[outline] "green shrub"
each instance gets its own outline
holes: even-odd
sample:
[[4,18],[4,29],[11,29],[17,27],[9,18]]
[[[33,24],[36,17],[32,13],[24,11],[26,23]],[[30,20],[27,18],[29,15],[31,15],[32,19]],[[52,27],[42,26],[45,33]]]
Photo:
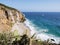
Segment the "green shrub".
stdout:
[[18,35],[14,35],[14,32],[2,32],[4,33],[0,33],[0,45],[8,45],[10,42],[10,44],[14,42],[12,41],[15,41],[16,37],[17,39],[21,37]]

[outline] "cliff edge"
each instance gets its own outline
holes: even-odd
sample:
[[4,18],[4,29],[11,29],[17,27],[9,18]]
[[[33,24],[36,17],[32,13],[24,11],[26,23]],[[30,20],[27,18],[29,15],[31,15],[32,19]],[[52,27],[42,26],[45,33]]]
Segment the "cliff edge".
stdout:
[[21,12],[14,8],[12,8],[0,3],[0,32],[11,31],[16,31],[17,30],[19,34],[22,34],[27,32],[28,30],[28,34],[29,33],[28,29],[29,30],[25,25],[23,22],[26,20],[24,16]]

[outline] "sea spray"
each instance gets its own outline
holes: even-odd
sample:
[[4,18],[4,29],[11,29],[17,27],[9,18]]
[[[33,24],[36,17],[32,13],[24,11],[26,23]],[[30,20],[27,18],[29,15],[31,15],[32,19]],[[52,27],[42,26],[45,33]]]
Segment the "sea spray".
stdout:
[[27,18],[26,21],[23,23],[25,23],[28,28],[29,26],[29,28],[31,31],[31,35],[32,35],[37,32],[35,28],[33,26],[31,22],[31,20],[30,22]]
[[32,34],[36,33],[36,39],[41,39],[43,41],[47,41],[49,38],[49,40],[53,39],[56,40],[51,42],[50,40],[50,43],[58,43],[56,44],[60,43],[60,38],[55,36],[54,35],[45,33],[46,32],[48,32],[48,29],[41,29],[41,27],[39,32],[36,27],[33,23],[33,22],[28,19],[27,18],[25,22],[23,23],[27,24],[25,25],[29,27],[31,31],[31,35],[34,35]]
[[33,24],[32,21],[28,20],[30,19],[25,19],[27,20],[23,23],[25,23],[27,27],[29,27],[31,31],[31,35],[33,35],[35,32],[36,34],[41,33],[48,32],[48,29],[41,29],[41,27],[39,31],[36,30],[40,27],[35,27],[37,26]]

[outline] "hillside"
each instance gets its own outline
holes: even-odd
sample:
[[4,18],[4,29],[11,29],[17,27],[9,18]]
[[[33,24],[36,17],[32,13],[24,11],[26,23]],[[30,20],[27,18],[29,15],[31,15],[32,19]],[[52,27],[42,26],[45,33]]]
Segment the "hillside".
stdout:
[[0,3],[0,32],[3,31],[11,30],[12,24],[16,23],[17,22],[24,22],[25,20],[25,18],[22,13],[17,10],[18,9],[12,8],[10,7]]

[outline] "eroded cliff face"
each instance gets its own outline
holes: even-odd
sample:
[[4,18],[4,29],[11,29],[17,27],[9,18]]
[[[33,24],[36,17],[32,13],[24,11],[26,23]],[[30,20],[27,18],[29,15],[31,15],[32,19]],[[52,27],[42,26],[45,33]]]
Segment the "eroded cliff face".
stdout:
[[24,35],[24,34],[28,35],[29,38],[30,36],[30,29],[26,26],[25,22],[24,24],[25,19],[24,15],[16,9],[9,7],[3,4],[0,4],[0,33],[3,32],[1,33],[8,32],[14,32],[14,34],[15,36],[20,35]]
[[23,23],[25,20],[25,18],[22,13],[18,11],[18,10],[4,5],[5,4],[0,4],[0,32],[3,31],[7,31],[11,30],[12,27],[14,23],[18,22],[22,23],[21,22]]

